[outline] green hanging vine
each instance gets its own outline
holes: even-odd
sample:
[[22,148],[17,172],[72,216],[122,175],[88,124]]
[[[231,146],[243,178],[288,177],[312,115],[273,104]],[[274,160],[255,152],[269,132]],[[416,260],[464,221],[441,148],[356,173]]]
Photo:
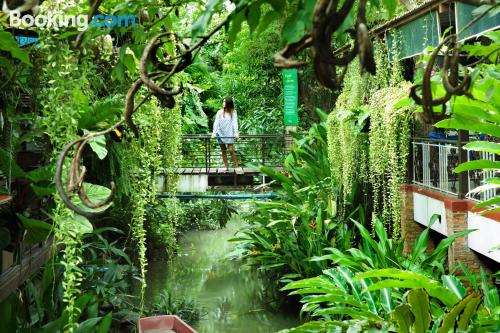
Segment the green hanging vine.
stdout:
[[141,292],[141,309],[143,304],[143,298],[146,285],[147,260],[146,255],[146,237],[145,222],[146,206],[154,205],[157,197],[157,181],[160,176],[165,175],[170,190],[174,191],[176,184],[173,173],[180,159],[180,133],[182,122],[179,106],[169,111],[168,118],[158,105],[157,100],[150,100],[142,107],[141,117],[136,120],[143,134],[141,139],[131,140],[127,156],[127,160],[122,162],[130,167],[130,173],[132,216],[131,227],[133,240],[137,245],[138,256],[142,281]]
[[[92,95],[86,76],[93,73],[82,72],[81,68],[92,68],[88,66],[79,68],[77,60],[72,54],[67,44],[63,43],[48,43],[39,51],[47,54],[48,63],[43,66],[42,81],[46,83],[39,93],[42,115],[42,127],[49,138],[54,152],[51,161],[55,162],[58,153],[67,142],[76,138],[78,130],[78,120],[80,116],[82,102]],[[66,303],[66,312],[68,316],[68,323],[64,330],[71,332],[76,328],[75,318],[79,315],[75,306],[75,300],[79,293],[79,286],[81,282],[82,275],[79,267],[82,261],[81,254],[81,235],[92,228],[88,220],[65,207],[58,195],[54,194],[55,207],[51,213],[54,224],[54,249],[62,247],[63,254],[61,264],[64,268],[64,275],[62,283],[64,292],[63,298]]]
[[386,227],[392,231],[393,237],[399,237],[400,231],[400,210],[401,206],[400,187],[405,180],[407,162],[411,132],[411,121],[413,117],[413,110],[407,106],[399,108],[395,107],[397,103],[408,95],[409,84],[404,83],[397,87],[390,87],[379,90],[371,97],[369,110],[371,121],[371,127],[369,135],[370,150],[369,157],[370,181],[373,191],[373,213],[381,217],[386,223]]
[[[342,191],[341,195],[344,204],[348,203],[356,184],[367,184],[369,170],[368,165],[368,137],[363,129],[366,125],[368,115],[366,105],[369,96],[377,90],[389,85],[392,75],[387,46],[381,42],[374,42],[374,56],[377,67],[377,73],[374,77],[366,73],[361,73],[359,62],[354,61],[350,64],[345,77],[343,90],[337,100],[335,109],[329,116],[328,136],[329,142],[329,156],[331,163],[332,179],[341,185]],[[394,71],[400,71],[397,65]]]
[[[409,108],[394,108],[397,102],[407,96],[409,86],[401,85],[402,77],[402,70],[397,57],[397,43],[396,38],[390,51],[384,42],[375,42],[375,59],[377,66],[377,73],[374,77],[362,74],[357,62],[351,63],[347,72],[343,90],[337,101],[335,109],[329,116],[328,123],[329,156],[331,163],[332,179],[342,187],[342,202],[345,206],[350,202],[350,198],[357,185],[363,185],[365,195],[373,190],[373,195],[366,196],[372,201],[374,214],[381,217],[386,221],[388,229],[392,231],[395,237],[399,236],[400,214],[400,200],[399,189],[405,177],[412,112]],[[393,55],[390,62],[389,52]]]

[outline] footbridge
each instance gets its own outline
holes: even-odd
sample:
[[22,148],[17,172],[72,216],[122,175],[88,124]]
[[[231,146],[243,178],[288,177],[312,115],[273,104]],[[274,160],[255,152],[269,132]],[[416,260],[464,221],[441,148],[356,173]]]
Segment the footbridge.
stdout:
[[205,192],[209,187],[220,186],[228,186],[239,187],[260,184],[266,180],[257,168],[262,165],[280,170],[283,166],[284,160],[293,139],[288,134],[241,135],[235,141],[234,146],[239,166],[235,168],[229,150],[227,154],[230,166],[226,168],[223,161],[221,149],[217,140],[209,135],[182,135],[182,154],[183,158],[176,172],[179,176],[179,192]]

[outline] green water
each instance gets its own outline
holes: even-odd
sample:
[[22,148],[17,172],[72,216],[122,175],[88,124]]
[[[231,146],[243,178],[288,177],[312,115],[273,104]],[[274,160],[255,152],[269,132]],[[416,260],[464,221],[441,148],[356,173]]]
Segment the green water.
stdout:
[[292,314],[277,310],[273,310],[273,301],[265,285],[256,272],[242,268],[240,263],[223,258],[234,249],[234,245],[226,240],[231,238],[242,224],[240,220],[236,218],[229,222],[225,229],[213,231],[195,231],[187,233],[181,240],[179,256],[167,263],[163,262],[153,262],[148,265],[148,287],[146,291],[146,301],[151,302],[156,294],[164,290],[168,290],[176,297],[186,297],[192,299],[206,311],[205,315],[198,323],[192,326],[200,333],[227,333],[231,332],[252,333],[272,333],[281,329],[293,327],[299,324],[297,314]]

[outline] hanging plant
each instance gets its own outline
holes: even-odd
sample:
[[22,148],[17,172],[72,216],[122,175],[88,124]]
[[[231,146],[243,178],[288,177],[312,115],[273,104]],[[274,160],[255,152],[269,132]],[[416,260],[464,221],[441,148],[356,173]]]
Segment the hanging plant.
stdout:
[[142,107],[141,117],[137,119],[137,123],[140,127],[143,134],[141,139],[131,140],[127,160],[123,162],[130,167],[130,176],[131,192],[130,197],[132,208],[132,214],[131,227],[134,244],[137,244],[137,250],[142,282],[141,289],[141,309],[143,305],[146,283],[147,262],[146,253],[146,230],[144,224],[146,220],[146,206],[155,204],[157,197],[157,178],[163,174],[167,180],[168,188],[173,191],[176,186],[176,179],[174,172],[180,160],[180,140],[181,120],[180,109],[177,105],[173,110],[169,110],[167,117],[156,101],[151,99]]
[[376,92],[370,100],[369,109],[371,124],[369,136],[369,169],[370,181],[373,191],[374,214],[382,217],[386,224],[386,228],[392,232],[395,238],[399,237],[400,231],[400,210],[401,206],[400,187],[405,180],[411,133],[411,121],[413,117],[413,110],[408,106],[398,107],[397,103],[407,97],[410,85],[406,82],[397,87],[391,87],[382,89]]
[[[92,93],[87,80],[87,76],[93,73],[82,72],[82,67],[89,71],[93,68],[89,66],[78,67],[77,59],[72,55],[67,44],[63,43],[51,44],[47,43],[40,51],[51,55],[47,64],[43,67],[42,76],[42,82],[48,82],[39,93],[42,113],[42,127],[49,138],[54,152],[51,161],[55,162],[58,153],[68,141],[76,139],[78,130],[78,120],[81,115],[83,103],[87,103]],[[65,331],[72,332],[76,326],[75,319],[78,315],[75,301],[80,292],[80,286],[82,275],[79,267],[82,261],[81,254],[81,237],[84,233],[92,231],[92,226],[86,218],[77,214],[65,207],[58,195],[53,195],[56,206],[51,213],[54,224],[54,249],[62,248],[63,254],[61,264],[65,269],[62,282],[64,293],[63,298],[66,303],[65,310],[68,316],[68,321]]]

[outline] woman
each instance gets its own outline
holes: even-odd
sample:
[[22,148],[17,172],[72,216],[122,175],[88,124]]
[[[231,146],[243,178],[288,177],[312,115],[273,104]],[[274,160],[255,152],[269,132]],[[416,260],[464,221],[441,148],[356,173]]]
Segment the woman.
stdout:
[[239,138],[238,123],[237,115],[232,98],[226,97],[223,102],[223,109],[219,110],[216,115],[213,128],[212,138],[217,137],[217,140],[220,145],[222,153],[222,156],[226,169],[229,170],[229,165],[227,157],[227,151],[226,144],[229,149],[235,168],[238,168],[238,162],[234,148],[234,143],[235,139]]

